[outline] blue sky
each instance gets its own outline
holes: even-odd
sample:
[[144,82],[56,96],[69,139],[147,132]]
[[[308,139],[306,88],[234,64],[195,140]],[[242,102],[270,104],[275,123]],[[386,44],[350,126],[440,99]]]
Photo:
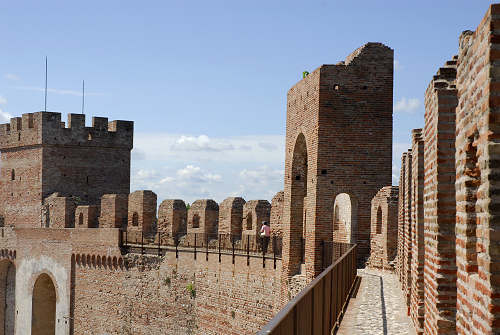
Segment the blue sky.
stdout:
[[0,10],[0,120],[43,109],[44,57],[49,58],[49,85],[48,110],[64,113],[80,113],[82,78],[86,83],[86,112],[89,124],[91,116],[105,116],[111,119],[135,120],[135,144],[132,167],[132,189],[152,189],[163,199],[175,197],[191,202],[196,199],[210,197],[220,202],[227,196],[242,195],[247,199],[271,199],[272,195],[283,188],[284,144],[287,90],[300,79],[303,71],[342,60],[352,51],[366,42],[382,42],[395,50],[394,115],[394,184],[398,181],[400,153],[409,146],[411,129],[423,126],[423,96],[428,83],[440,65],[457,53],[458,37],[463,30],[476,28],[492,1],[461,0],[457,1],[151,1],[1,1]]

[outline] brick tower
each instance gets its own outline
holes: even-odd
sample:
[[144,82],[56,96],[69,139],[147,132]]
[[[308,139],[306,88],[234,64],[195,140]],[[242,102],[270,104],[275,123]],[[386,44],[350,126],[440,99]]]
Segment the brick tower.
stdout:
[[[299,272],[301,260],[304,259],[308,280],[318,274],[322,268],[321,241],[332,242],[335,218],[348,220],[342,226],[348,229],[343,239],[358,244],[360,260],[369,255],[370,219],[371,200],[382,187],[391,185],[392,144],[393,72],[393,50],[381,43],[367,43],[348,56],[345,61],[335,65],[322,65],[290,89],[287,98],[286,149],[284,204],[284,231],[283,254],[284,279]],[[301,246],[301,238],[305,238],[305,247]],[[342,195],[342,201],[336,201],[337,195]]]
[[106,193],[129,193],[130,183],[130,154],[133,144],[133,121],[113,121],[108,123],[107,118],[93,117],[91,127],[85,127],[85,114],[68,114],[67,128],[61,121],[61,113],[45,112],[24,114],[20,117],[12,118],[9,124],[0,124],[0,146],[1,158],[0,181],[0,213],[3,217],[5,225],[20,227],[41,227],[41,205],[44,198],[55,192],[63,196],[72,196],[80,198],[82,203],[98,205],[100,197]]

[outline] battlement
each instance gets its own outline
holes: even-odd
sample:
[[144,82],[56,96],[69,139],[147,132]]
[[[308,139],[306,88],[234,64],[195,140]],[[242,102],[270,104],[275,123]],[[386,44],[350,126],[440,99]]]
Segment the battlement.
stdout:
[[68,114],[67,127],[61,120],[61,114],[53,112],[24,113],[21,117],[17,117],[11,118],[10,123],[0,124],[0,150],[3,150],[26,146],[51,145],[90,147],[110,147],[132,149],[133,141],[133,121],[127,121],[117,120],[109,122],[107,118],[103,117],[92,117],[92,127],[85,127],[85,114]]

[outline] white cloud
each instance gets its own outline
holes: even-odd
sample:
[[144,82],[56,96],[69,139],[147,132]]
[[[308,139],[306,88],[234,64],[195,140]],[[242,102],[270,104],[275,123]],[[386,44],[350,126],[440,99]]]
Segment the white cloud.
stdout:
[[[173,134],[161,133],[135,133],[134,140],[131,186],[131,190],[150,189],[157,193],[159,201],[166,199],[182,199],[187,202],[191,202],[197,199],[210,198],[220,202],[230,196],[241,196],[248,200],[255,199],[266,199],[270,201],[277,192],[283,189],[283,174],[285,151],[285,137],[281,135],[261,135],[222,137],[210,137],[206,135]],[[154,170],[156,174],[144,172]]]
[[283,182],[284,170],[278,169],[272,169],[267,166],[263,166],[256,169],[244,169],[240,172],[239,176],[246,182],[252,184],[268,184],[269,182],[279,180]]
[[195,137],[182,135],[172,146],[172,150],[177,151],[220,151],[233,150],[235,147],[226,141],[222,140],[211,140],[207,135],[202,135]]
[[414,112],[420,107],[420,100],[416,98],[408,98],[408,100],[405,96],[395,103],[394,107],[394,111],[397,112],[413,113]]
[[6,74],[4,76],[5,80],[6,79],[14,81],[19,81],[20,79],[20,77],[14,74],[10,73]]
[[10,120],[13,116],[11,114],[4,112],[1,108],[0,111],[0,122],[6,123],[10,121]]
[[[10,121],[10,118],[12,118],[12,115],[6,112],[4,112],[0,107],[0,122],[6,123]],[[0,105],[4,105],[7,104],[7,99],[2,96],[0,96]]]

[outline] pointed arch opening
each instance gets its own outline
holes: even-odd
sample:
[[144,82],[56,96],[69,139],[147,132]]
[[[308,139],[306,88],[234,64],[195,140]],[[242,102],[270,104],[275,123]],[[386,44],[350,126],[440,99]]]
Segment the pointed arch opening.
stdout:
[[356,198],[346,193],[340,193],[335,197],[333,219],[334,217],[333,228],[333,242],[351,243],[355,243],[356,239],[357,225],[357,203]]
[[297,268],[291,271],[298,272],[300,264],[304,263],[305,259],[305,239],[304,239],[307,223],[307,196],[308,192],[307,188],[308,176],[308,155],[305,137],[301,132],[297,139],[294,147],[291,174],[291,193],[290,216],[290,264],[296,264]]
[[51,335],[55,334],[56,312],[56,290],[52,280],[49,275],[42,273],[37,279],[34,285],[32,300],[32,335]]
[[0,328],[4,332],[1,334],[10,335],[14,335],[15,317],[15,283],[16,269],[14,264],[8,260],[2,260],[0,263],[0,311]]

